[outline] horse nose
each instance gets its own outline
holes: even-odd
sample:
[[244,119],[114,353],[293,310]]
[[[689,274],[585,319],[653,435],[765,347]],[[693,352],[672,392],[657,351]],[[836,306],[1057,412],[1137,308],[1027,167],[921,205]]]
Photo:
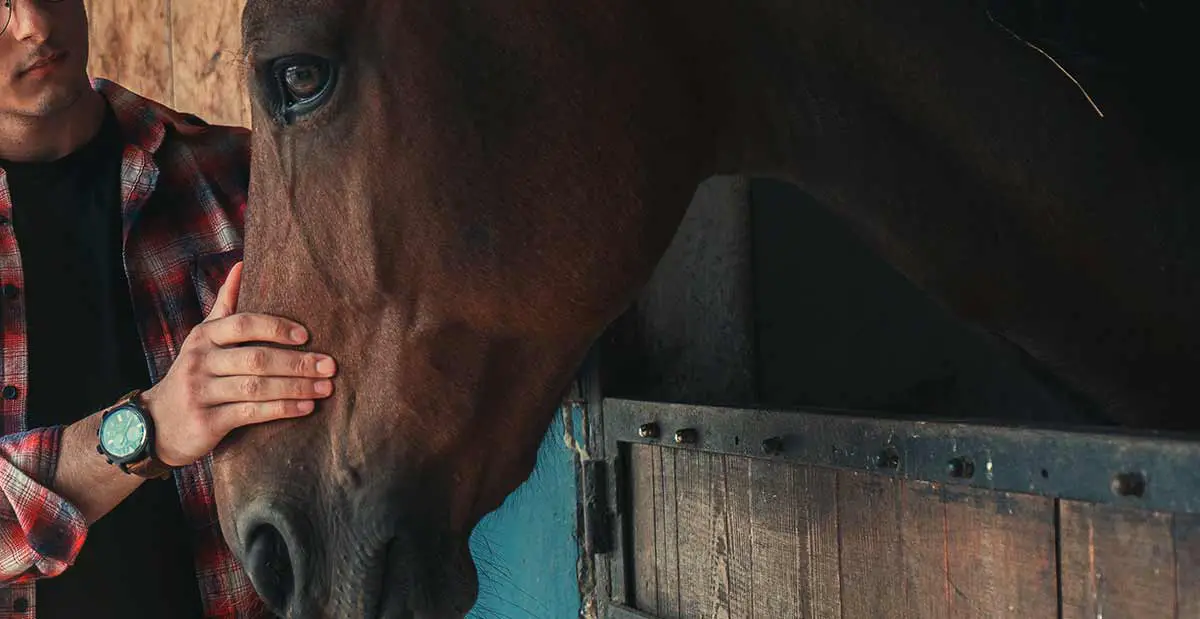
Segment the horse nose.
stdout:
[[244,559],[245,568],[253,585],[272,612],[279,616],[289,616],[289,607],[293,604],[294,592],[301,588],[298,579],[301,574],[299,558],[303,557],[305,539],[300,539],[294,520],[278,509],[264,508],[257,511],[257,518],[248,519],[245,531]]

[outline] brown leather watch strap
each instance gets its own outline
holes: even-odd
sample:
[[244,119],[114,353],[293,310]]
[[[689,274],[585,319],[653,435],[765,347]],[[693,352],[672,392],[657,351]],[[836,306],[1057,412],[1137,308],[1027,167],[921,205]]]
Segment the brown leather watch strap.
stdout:
[[149,479],[167,479],[171,477],[172,468],[158,460],[151,452],[146,457],[141,460],[125,465],[126,472],[141,477]]

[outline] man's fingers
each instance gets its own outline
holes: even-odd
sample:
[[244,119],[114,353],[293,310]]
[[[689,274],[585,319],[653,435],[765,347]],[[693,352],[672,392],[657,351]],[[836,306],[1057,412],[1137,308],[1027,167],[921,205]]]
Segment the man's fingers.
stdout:
[[316,408],[313,400],[276,400],[263,402],[240,402],[213,407],[211,422],[215,430],[222,436],[239,427],[281,419],[299,417],[309,414]]
[[316,378],[333,376],[337,367],[333,359],[327,355],[261,346],[213,350],[208,354],[206,363],[208,372],[216,376],[256,375],[261,376],[291,376]]
[[245,402],[265,402],[275,400],[293,400],[326,398],[332,391],[332,382],[327,379],[295,378],[251,376],[214,377],[207,385],[202,397],[209,406],[219,406],[232,403]]
[[239,313],[212,321],[205,325],[206,335],[214,344],[224,347],[251,342],[267,342],[285,345],[298,345],[307,341],[307,330],[300,324],[277,316],[249,313]]
[[216,300],[213,307],[206,318],[205,322],[216,320],[236,313],[238,293],[240,288],[243,264],[240,260],[231,269],[222,285],[218,291]]

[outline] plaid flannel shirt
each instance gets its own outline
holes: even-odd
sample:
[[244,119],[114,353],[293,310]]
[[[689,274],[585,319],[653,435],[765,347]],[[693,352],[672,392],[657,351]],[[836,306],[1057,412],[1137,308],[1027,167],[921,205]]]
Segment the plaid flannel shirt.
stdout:
[[[244,214],[249,182],[249,131],[239,128],[210,126],[196,117],[180,113],[139,96],[110,81],[95,78],[91,85],[111,103],[127,142],[121,168],[121,201],[125,262],[135,313],[152,380],[158,382],[173,362],[186,336],[208,313],[229,270],[241,256]],[[4,335],[0,343],[0,420],[4,429],[0,444],[0,619],[36,617],[35,580],[55,576],[68,569],[86,541],[88,525],[79,510],[48,487],[58,463],[62,427],[27,429],[24,398],[28,369],[20,255],[11,225],[12,205],[4,170],[0,170],[0,307]],[[246,575],[221,536],[213,494],[210,457],[175,472],[175,480],[196,547],[196,572],[207,618],[268,618]]]

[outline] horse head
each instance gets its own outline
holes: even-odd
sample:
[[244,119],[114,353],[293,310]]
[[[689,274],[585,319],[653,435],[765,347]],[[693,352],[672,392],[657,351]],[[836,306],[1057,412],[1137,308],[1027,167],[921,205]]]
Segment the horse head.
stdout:
[[[700,2],[581,1],[248,0],[243,26],[255,131],[240,310],[283,315],[309,326],[312,349],[331,353],[340,363],[334,393],[312,416],[238,430],[214,454],[215,491],[223,532],[262,596],[278,613],[296,617],[461,617],[475,600],[477,581],[467,542],[473,527],[526,479],[560,398],[589,347],[649,278],[700,182],[717,173],[767,174],[799,184],[848,221],[904,273],[965,317],[1019,344],[1076,387],[1119,410],[1166,411],[1191,384],[1165,362],[1196,362],[1175,345],[1200,342],[1185,317],[1200,307],[1195,294],[1170,282],[1196,276],[1196,263],[1158,217],[1112,207],[1125,199],[1178,205],[1179,171],[1136,158],[1147,150],[1117,121],[1102,119],[1082,91],[1041,55],[994,24],[974,2],[927,2],[704,0]],[[1103,325],[1138,326],[1097,340]],[[1110,243],[1115,233],[1131,239],[1118,256]]]
[[270,312],[303,321],[313,335],[311,347],[335,355],[340,367],[334,395],[308,420],[246,430],[230,437],[216,458],[217,492],[225,535],[244,559],[257,588],[278,612],[303,617],[396,616],[447,617],[465,614],[475,598],[475,577],[466,542],[475,524],[527,478],[556,405],[592,341],[649,275],[701,177],[701,158],[713,149],[690,131],[698,111],[691,88],[634,2],[571,7],[552,2],[466,4],[380,1],[295,3],[251,0],[244,11],[255,130],[241,310]]

